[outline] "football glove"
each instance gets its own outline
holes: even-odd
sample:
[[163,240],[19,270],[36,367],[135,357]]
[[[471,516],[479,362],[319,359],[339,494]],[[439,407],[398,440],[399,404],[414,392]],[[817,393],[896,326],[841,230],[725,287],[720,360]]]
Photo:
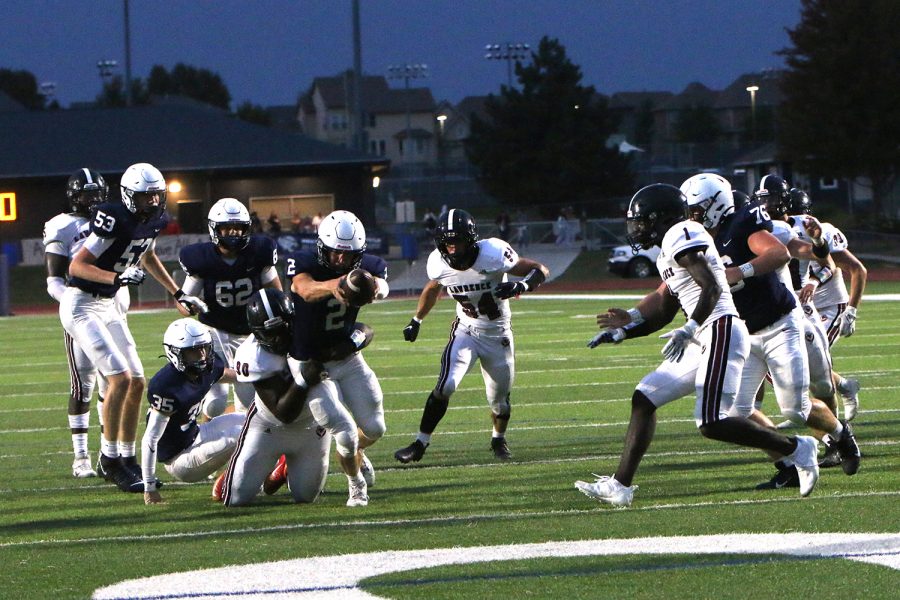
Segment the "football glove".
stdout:
[[503,282],[497,285],[494,292],[495,297],[499,299],[508,299],[519,295],[529,290],[528,287],[523,281],[508,282]]
[[615,328],[613,329],[607,329],[600,332],[589,341],[587,345],[590,348],[594,348],[601,344],[607,343],[620,344],[625,338],[625,331],[621,328]]
[[139,266],[129,266],[121,273],[117,275],[116,280],[119,285],[140,285],[144,280],[146,276],[145,272]]
[[175,300],[181,304],[191,315],[202,314],[208,312],[208,307],[205,302],[198,297],[186,294],[182,289],[178,289],[173,295]]
[[848,305],[845,310],[841,315],[840,319],[839,332],[840,337],[851,337],[855,331],[855,324],[857,317],[857,309]]
[[688,345],[692,343],[699,345],[699,341],[693,336],[699,326],[695,321],[691,319],[683,326],[660,336],[660,338],[669,340],[661,351],[665,358],[679,363]]
[[405,340],[409,342],[415,342],[419,333],[421,320],[420,321],[413,317],[409,323],[403,330],[403,335]]

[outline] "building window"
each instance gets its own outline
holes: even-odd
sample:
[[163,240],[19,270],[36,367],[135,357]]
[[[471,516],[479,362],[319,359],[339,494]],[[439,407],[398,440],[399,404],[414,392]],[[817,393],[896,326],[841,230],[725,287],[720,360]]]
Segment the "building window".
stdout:
[[370,154],[377,156],[384,156],[386,152],[386,144],[384,140],[369,140],[369,150]]
[[833,178],[829,179],[822,178],[819,182],[819,188],[823,190],[833,190],[838,188],[838,180]]
[[385,140],[379,140],[378,143],[379,148],[378,155],[379,156],[385,156],[386,152],[386,144]]
[[367,123],[368,127],[372,128],[376,127],[376,115],[373,113],[366,113],[366,115]]

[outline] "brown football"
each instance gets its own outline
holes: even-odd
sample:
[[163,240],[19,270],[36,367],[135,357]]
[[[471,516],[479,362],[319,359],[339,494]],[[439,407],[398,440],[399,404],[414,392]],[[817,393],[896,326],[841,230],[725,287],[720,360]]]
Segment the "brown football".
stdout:
[[358,307],[370,303],[374,299],[377,289],[377,285],[374,277],[368,271],[358,268],[351,271],[340,279],[339,285],[344,296],[351,305]]

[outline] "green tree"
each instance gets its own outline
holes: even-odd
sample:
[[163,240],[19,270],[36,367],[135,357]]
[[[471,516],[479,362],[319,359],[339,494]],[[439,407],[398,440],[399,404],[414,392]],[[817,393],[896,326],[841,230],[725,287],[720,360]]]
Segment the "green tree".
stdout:
[[246,101],[237,107],[236,113],[237,117],[242,120],[253,123],[266,126],[270,126],[272,122],[271,115],[262,106],[253,104],[249,101]]
[[719,137],[721,130],[713,110],[710,106],[702,104],[692,105],[679,111],[678,119],[675,125],[675,137],[678,142],[687,143],[708,143],[715,142]]
[[533,206],[554,203],[571,203],[600,200],[609,196],[630,193],[632,182],[627,160],[616,148],[608,148],[605,141],[616,129],[605,98],[597,96],[593,87],[581,85],[581,69],[567,58],[565,49],[557,40],[543,37],[529,64],[516,63],[516,74],[521,90],[502,86],[500,96],[491,95],[486,102],[486,120],[473,115],[470,136],[464,144],[467,156],[478,172],[478,180],[487,192],[507,204]]
[[648,150],[654,138],[655,126],[653,112],[654,104],[649,98],[642,102],[637,111],[635,119],[635,142],[638,146],[642,146]]
[[40,92],[35,76],[30,72],[23,70],[13,70],[5,69],[0,69],[0,89],[13,99],[24,106],[29,109],[44,109],[45,98]]
[[800,23],[789,34],[793,46],[780,50],[788,66],[781,83],[784,100],[779,112],[779,144],[781,157],[794,163],[798,169],[817,177],[868,178],[872,181],[875,213],[882,216],[884,201],[895,184],[900,158],[900,65],[900,3],[895,0],[871,0],[856,2],[837,0],[803,0]]
[[160,65],[155,65],[151,70],[147,83],[148,92],[152,95],[180,95],[192,98],[199,101],[228,110],[231,102],[230,92],[219,75],[209,70],[178,63],[170,72]]
[[[101,92],[96,99],[98,106],[107,107],[123,107],[127,105],[127,99],[125,93],[125,85],[124,78],[120,75],[116,75],[105,81]],[[141,78],[132,78],[131,83],[132,105],[144,105],[149,103],[149,97],[146,86]]]

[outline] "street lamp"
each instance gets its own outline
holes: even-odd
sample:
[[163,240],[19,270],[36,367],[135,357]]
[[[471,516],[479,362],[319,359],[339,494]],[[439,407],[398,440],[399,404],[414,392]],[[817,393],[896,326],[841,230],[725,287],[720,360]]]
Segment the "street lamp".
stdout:
[[529,44],[508,42],[504,44],[486,44],[485,49],[486,53],[484,58],[488,60],[507,60],[508,87],[512,88],[512,65],[514,61],[524,60],[528,56],[530,49]]
[[756,93],[759,89],[759,86],[756,85],[746,86],[746,90],[750,93],[751,107],[751,126],[752,138],[753,142],[756,142]]
[[426,64],[416,64],[392,65],[388,67],[388,79],[403,79],[405,88],[406,116],[405,141],[401,148],[401,153],[406,161],[409,155],[406,148],[411,148],[411,119],[410,88],[409,83],[410,79],[420,79],[428,77],[428,68]]

